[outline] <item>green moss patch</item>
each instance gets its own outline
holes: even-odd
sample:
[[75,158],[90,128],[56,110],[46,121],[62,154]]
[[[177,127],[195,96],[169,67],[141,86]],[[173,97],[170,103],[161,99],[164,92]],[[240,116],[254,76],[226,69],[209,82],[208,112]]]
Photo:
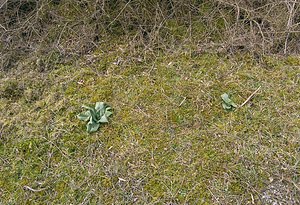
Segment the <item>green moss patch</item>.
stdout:
[[[270,182],[285,177],[291,181],[289,189],[296,190],[295,184],[299,183],[297,164],[299,156],[299,76],[296,58],[281,59],[267,58],[267,67],[253,62],[247,57],[231,58],[210,54],[191,56],[178,52],[161,54],[151,61],[136,61],[126,50],[122,52],[117,47],[94,53],[95,63],[86,65],[83,58],[77,65],[60,65],[57,69],[44,73],[40,73],[22,74],[22,87],[15,75],[5,74],[1,90],[0,108],[2,115],[0,122],[0,154],[1,158],[0,193],[1,202],[5,204],[35,203],[76,204],[84,203],[123,204],[201,204],[260,203],[260,195]],[[85,124],[75,118],[80,113],[82,104],[93,104],[98,101],[108,102],[114,109],[114,114],[110,123],[103,126],[100,131],[89,135],[85,131]],[[234,96],[234,101],[240,105],[259,85],[262,89],[246,105],[231,112],[224,112],[220,95],[226,92]],[[113,63],[119,58],[124,60],[120,64]]]

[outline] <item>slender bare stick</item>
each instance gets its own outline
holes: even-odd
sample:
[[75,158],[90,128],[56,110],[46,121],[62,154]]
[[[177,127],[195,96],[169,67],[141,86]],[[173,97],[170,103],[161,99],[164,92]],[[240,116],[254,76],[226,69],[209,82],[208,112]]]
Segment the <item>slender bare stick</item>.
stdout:
[[259,86],[246,100],[239,106],[241,107],[245,105],[245,104],[249,102],[254,95],[260,90],[261,86]]
[[184,98],[179,105],[179,107],[185,102],[186,98],[185,96]]
[[291,27],[293,26],[292,23],[293,25],[293,20],[295,13],[294,11],[296,2],[293,2],[293,4],[290,4],[290,2],[286,2],[289,12],[289,18],[287,24],[287,33],[285,41],[284,52],[285,55],[287,53],[288,41],[290,34]]
[[47,188],[39,189],[34,189],[28,186],[24,186],[24,190],[25,189],[35,192],[40,192],[45,190]]
[[7,0],[1,3],[3,4],[0,5],[0,9],[9,1]]
[[119,13],[113,20],[113,21],[110,22],[108,26],[108,27],[113,24],[122,13],[129,4],[130,4],[132,0],[129,0],[122,9]]

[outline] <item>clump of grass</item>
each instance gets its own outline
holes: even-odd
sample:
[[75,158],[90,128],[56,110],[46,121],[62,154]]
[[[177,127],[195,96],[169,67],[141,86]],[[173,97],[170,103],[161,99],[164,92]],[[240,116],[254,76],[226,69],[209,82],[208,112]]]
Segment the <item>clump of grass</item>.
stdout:
[[24,92],[24,87],[16,80],[7,80],[9,81],[4,81],[4,84],[1,86],[0,95],[3,99],[4,98],[11,100],[17,100],[23,96]]

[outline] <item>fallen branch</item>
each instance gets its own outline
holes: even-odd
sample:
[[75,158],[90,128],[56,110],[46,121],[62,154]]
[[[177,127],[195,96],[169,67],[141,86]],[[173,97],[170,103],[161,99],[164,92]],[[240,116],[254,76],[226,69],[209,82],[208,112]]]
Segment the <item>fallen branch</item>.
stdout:
[[185,96],[184,98],[179,105],[179,107],[185,102],[186,98]]
[[34,189],[28,186],[24,186],[23,188],[29,190],[33,192],[38,192],[43,191],[47,188],[38,189]]
[[242,107],[249,102],[256,93],[260,90],[261,86],[259,86],[245,101],[239,106]]

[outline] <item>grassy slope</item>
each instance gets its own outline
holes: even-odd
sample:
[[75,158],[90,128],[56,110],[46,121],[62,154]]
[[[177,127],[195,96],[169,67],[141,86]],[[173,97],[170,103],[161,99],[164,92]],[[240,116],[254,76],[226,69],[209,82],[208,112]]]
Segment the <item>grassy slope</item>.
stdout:
[[[27,70],[1,74],[0,127],[0,200],[5,204],[46,204],[86,204],[90,203],[115,204],[212,204],[230,204],[265,203],[273,200],[299,203],[299,113],[300,107],[299,72],[300,60],[296,58],[280,59],[266,58],[264,65],[260,65],[247,57],[228,59],[217,55],[205,54],[190,56],[180,52],[176,54],[161,54],[151,60],[141,62],[116,47],[93,55],[94,63],[86,64],[86,58],[75,66],[63,65],[47,74]],[[74,117],[81,111],[80,105],[92,103],[98,101],[105,101],[113,107],[115,112],[111,122],[96,133],[88,135],[85,131],[85,124]],[[231,93],[235,102],[240,104],[260,85],[261,89],[251,102],[234,112],[226,113],[221,106],[220,95],[225,92]],[[118,57],[124,60],[120,65],[112,64]],[[273,194],[272,190],[279,190],[279,195]],[[77,84],[81,80],[85,80],[83,85]]]

